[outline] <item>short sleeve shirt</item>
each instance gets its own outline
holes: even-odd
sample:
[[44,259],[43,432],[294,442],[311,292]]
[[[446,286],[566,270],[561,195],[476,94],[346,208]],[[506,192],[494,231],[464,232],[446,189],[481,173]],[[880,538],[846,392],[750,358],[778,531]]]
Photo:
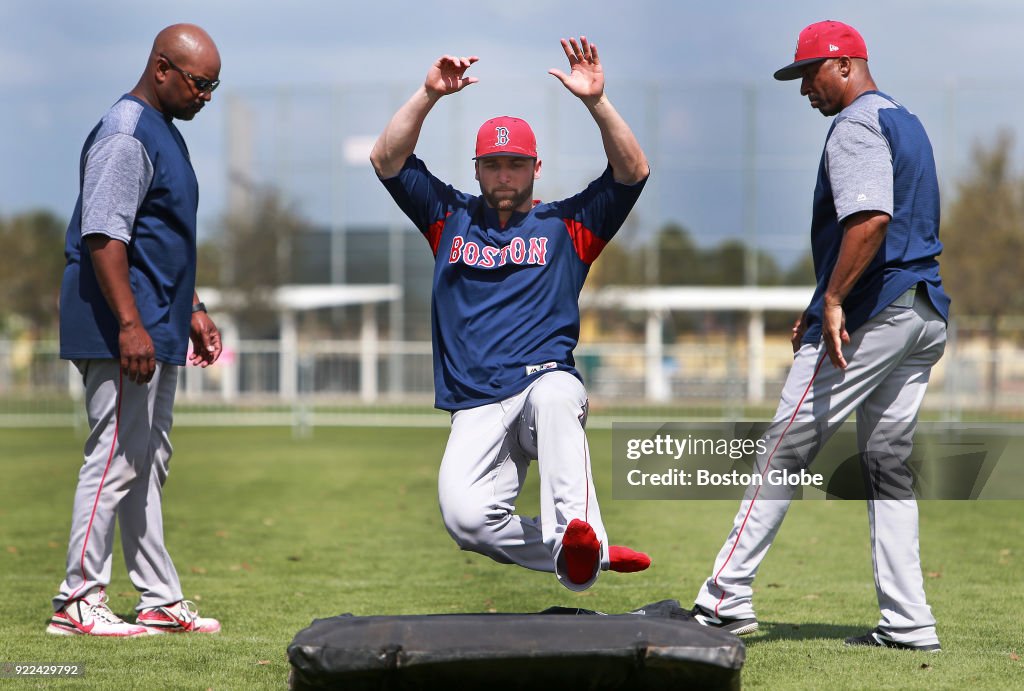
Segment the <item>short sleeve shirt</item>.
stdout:
[[418,158],[411,155],[397,176],[381,181],[429,244],[435,257],[432,291],[432,329],[436,407],[453,411],[503,400],[525,389],[536,375],[549,370],[565,370],[579,377],[573,357],[580,326],[578,298],[590,267],[621,226],[639,196],[647,180],[629,186],[615,181],[610,167],[579,194],[557,202],[537,203],[526,213],[516,212],[503,227],[495,211],[479,196],[463,193],[433,176]]
[[67,231],[65,246],[66,263],[61,290],[60,313],[61,357],[68,359],[119,358],[118,322],[100,290],[84,237],[99,233],[126,244],[129,266],[129,280],[142,323],[153,340],[157,361],[183,366],[186,357],[195,283],[198,185],[184,140],[169,118],[133,96],[125,95],[108,111],[86,139],[80,159],[80,194]]
[[821,338],[823,297],[838,258],[846,221],[860,211],[879,211],[890,217],[884,243],[844,301],[847,330],[853,332],[914,286],[921,286],[937,311],[947,320],[950,301],[943,288],[937,258],[943,249],[939,237],[939,189],[931,144],[920,120],[906,108],[880,91],[865,92],[835,117],[821,159],[814,196],[811,237],[817,287],[805,316],[807,331],[802,342],[816,344]]

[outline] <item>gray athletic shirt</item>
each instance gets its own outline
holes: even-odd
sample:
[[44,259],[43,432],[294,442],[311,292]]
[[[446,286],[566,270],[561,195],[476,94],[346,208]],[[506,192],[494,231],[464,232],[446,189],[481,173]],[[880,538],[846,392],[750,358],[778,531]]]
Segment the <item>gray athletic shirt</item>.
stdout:
[[154,168],[142,142],[133,135],[143,107],[135,101],[121,99],[108,113],[86,157],[82,194],[81,236],[98,233],[130,243],[135,217],[144,200],[153,178]]
[[900,104],[881,92],[873,91],[861,95],[837,115],[823,151],[814,196],[811,230],[811,239],[817,286],[805,316],[806,332],[802,343],[816,344],[820,340],[823,298],[839,255],[844,233],[844,224],[852,213],[875,210],[889,215],[884,244],[867,266],[843,303],[847,328],[851,333],[913,286],[923,285],[933,306],[946,319],[950,300],[943,290],[937,259],[943,248],[938,238],[940,219],[939,189],[931,145],[920,119]]
[[198,186],[184,140],[170,118],[134,96],[126,95],[113,105],[86,138],[80,159],[80,191],[65,239],[66,266],[61,288],[60,331],[62,357],[66,359],[117,358],[119,350],[119,324],[100,289],[84,236],[101,235],[126,243],[130,283],[143,325],[153,340],[157,361],[178,365],[185,364],[195,283]]
[[850,215],[863,211],[880,211],[893,216],[893,156],[887,139],[883,134],[879,118],[879,110],[896,107],[892,102],[876,94],[868,94],[858,99],[838,115],[825,149],[825,166],[832,188],[837,218],[841,225]]

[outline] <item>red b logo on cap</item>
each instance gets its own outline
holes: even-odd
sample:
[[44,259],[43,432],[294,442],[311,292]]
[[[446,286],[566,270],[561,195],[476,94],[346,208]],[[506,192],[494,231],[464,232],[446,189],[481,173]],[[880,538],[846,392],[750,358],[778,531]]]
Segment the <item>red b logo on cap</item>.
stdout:
[[476,145],[476,158],[498,155],[518,156],[522,157],[537,158],[536,138],[530,126],[523,119],[507,116],[500,116],[487,121],[478,129]]

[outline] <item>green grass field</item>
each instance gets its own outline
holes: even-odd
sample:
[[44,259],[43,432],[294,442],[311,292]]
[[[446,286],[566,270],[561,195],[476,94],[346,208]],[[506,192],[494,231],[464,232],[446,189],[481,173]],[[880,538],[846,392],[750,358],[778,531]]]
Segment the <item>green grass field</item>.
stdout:
[[[729,527],[736,501],[615,501],[610,497],[611,432],[590,433],[602,512],[613,541],[650,552],[653,568],[640,574],[604,574],[589,592],[575,595],[559,586],[552,575],[531,572],[458,550],[442,526],[436,500],[436,472],[447,430],[317,428],[310,438],[294,439],[289,429],[179,429],[174,432],[175,455],[164,501],[167,539],[188,598],[224,624],[222,634],[121,640],[51,637],[44,633],[52,596],[62,577],[72,501],[82,442],[71,429],[0,430],[0,473],[3,479],[0,533],[0,663],[85,663],[86,678],[43,681],[0,679],[0,688],[72,687],[106,689],[166,688],[225,689],[284,688],[288,670],[285,650],[294,634],[315,619],[343,613],[372,614],[536,611],[558,603],[617,613],[670,596],[689,606]],[[938,655],[876,649],[846,649],[841,639],[871,629],[878,618],[862,502],[797,501],[755,584],[761,632],[748,638],[743,683],[746,688],[1024,688],[1024,501],[922,502],[922,550],[927,589],[945,650]],[[109,591],[113,611],[130,616],[136,601],[118,550]],[[537,513],[536,474],[521,497],[520,511]]]

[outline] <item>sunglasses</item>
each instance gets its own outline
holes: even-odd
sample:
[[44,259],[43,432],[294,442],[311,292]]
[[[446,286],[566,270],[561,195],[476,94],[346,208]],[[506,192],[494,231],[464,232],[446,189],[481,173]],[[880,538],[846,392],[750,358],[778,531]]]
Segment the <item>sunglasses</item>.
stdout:
[[212,80],[195,76],[189,72],[177,66],[165,55],[161,53],[160,57],[164,59],[172,69],[178,72],[185,77],[192,81],[196,89],[201,93],[212,93],[220,84],[220,79]]

